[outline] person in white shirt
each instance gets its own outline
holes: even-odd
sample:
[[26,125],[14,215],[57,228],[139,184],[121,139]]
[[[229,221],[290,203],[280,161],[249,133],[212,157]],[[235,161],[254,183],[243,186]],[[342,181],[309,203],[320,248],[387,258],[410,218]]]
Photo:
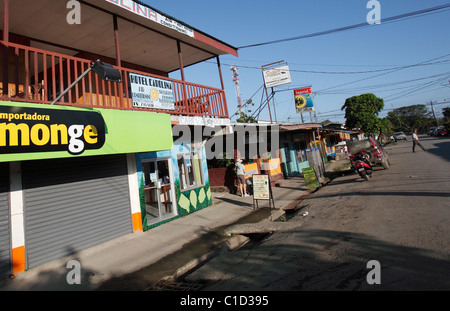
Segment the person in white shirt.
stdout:
[[248,195],[246,190],[245,175],[245,167],[242,163],[242,160],[240,159],[239,158],[236,162],[236,170],[238,187],[240,191],[242,197],[247,197],[250,195]]
[[425,151],[429,151],[427,149],[423,147],[423,146],[420,142],[417,134],[417,130],[416,128],[412,134],[412,142],[413,140],[412,152],[415,152],[415,148],[416,144]]

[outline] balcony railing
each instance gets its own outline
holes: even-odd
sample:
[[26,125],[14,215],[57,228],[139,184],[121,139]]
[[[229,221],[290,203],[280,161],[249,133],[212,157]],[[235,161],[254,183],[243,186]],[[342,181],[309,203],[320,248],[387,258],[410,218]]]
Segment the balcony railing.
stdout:
[[[154,111],[183,116],[202,116],[218,118],[228,118],[228,114],[225,95],[223,90],[151,74],[122,67],[114,66],[121,71],[122,79],[121,83],[108,82],[100,79],[92,70],[68,92],[57,104],[61,105],[113,109]],[[0,41],[0,100],[51,104],[50,103],[56,98],[84,72],[89,68],[92,61],[8,42]],[[133,107],[130,88],[129,73],[134,73],[158,78],[173,82],[174,110],[139,108]]]

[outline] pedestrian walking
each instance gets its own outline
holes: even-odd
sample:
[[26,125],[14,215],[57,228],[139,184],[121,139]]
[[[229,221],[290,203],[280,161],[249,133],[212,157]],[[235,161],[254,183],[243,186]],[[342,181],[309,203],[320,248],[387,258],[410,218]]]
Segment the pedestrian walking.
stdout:
[[245,171],[245,167],[242,163],[242,160],[240,159],[239,158],[236,162],[236,171],[238,187],[240,191],[241,196],[243,197],[247,197],[250,195],[248,195],[246,190]]
[[415,129],[412,134],[412,142],[413,140],[412,152],[415,152],[415,148],[416,144],[425,151],[428,151],[428,149],[424,148],[425,147],[421,144],[417,134],[417,129]]

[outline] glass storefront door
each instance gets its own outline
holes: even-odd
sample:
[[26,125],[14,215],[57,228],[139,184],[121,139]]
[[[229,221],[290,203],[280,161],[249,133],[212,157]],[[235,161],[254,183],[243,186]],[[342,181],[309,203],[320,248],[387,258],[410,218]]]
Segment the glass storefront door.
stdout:
[[148,224],[160,221],[164,219],[172,217],[176,215],[175,202],[176,204],[173,180],[172,165],[170,157],[169,158],[159,159],[146,159],[142,161],[145,181],[144,192]]

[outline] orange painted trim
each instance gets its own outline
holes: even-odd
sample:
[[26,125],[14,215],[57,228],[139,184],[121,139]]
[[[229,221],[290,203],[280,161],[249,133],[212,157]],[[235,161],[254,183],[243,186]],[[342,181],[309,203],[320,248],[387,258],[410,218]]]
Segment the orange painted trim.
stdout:
[[132,214],[133,232],[142,231],[143,231],[142,220],[140,211],[136,213]]
[[12,249],[12,262],[13,274],[16,274],[25,271],[26,264],[25,263],[25,246],[21,246],[16,248]]
[[219,42],[204,35],[196,31],[194,31],[194,35],[195,39],[214,47],[229,54],[233,55],[237,57],[239,55],[238,54],[237,50]]

